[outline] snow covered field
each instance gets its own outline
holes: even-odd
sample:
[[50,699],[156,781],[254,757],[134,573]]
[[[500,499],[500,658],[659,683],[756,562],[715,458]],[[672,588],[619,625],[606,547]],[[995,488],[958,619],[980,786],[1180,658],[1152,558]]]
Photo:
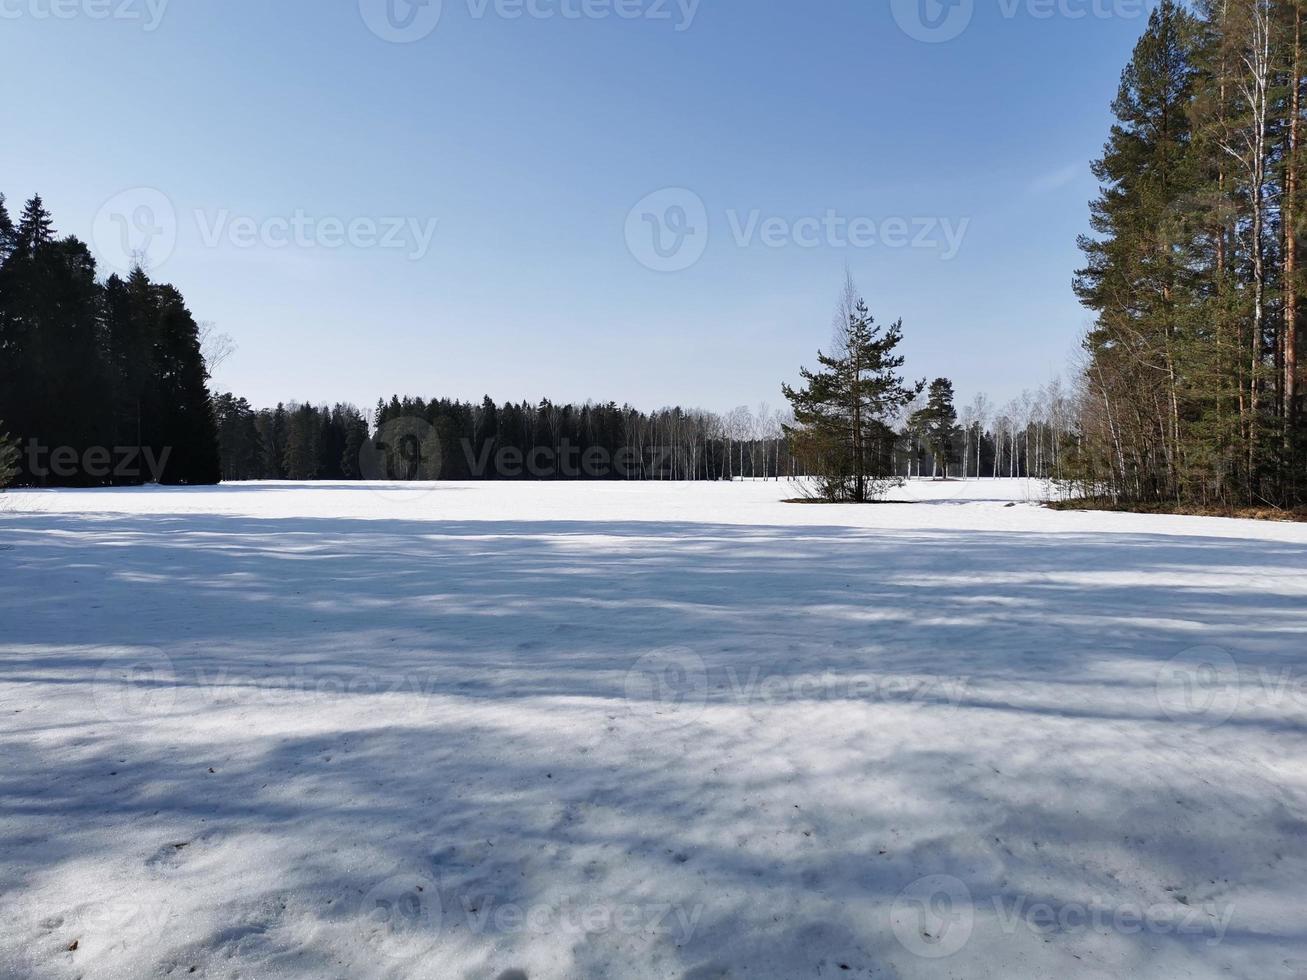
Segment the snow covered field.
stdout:
[[785,505],[786,484],[440,485],[429,487],[234,485],[214,489],[17,493],[0,499],[0,973],[2,977],[674,978],[1290,978],[1307,974],[1307,527],[1195,518],[1051,512],[1025,502],[1039,486],[988,482],[914,485],[897,495],[914,503],[866,507]]

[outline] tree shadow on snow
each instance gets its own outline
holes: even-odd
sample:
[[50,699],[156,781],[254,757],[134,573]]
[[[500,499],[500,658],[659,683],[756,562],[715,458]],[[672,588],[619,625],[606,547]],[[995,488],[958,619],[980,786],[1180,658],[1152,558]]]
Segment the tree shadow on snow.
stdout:
[[[541,937],[477,915],[498,908],[610,901],[699,913],[694,924],[565,937],[571,976],[595,976],[654,957],[685,978],[724,975],[894,975],[889,913],[902,889],[925,873],[957,875],[980,910],[1022,902],[1070,903],[1103,893],[1149,902],[1220,903],[1250,875],[1285,866],[1307,832],[1300,796],[1244,757],[1273,737],[1290,752],[1307,748],[1301,711],[1252,696],[1219,727],[1177,714],[1158,693],[1159,670],[1189,647],[1224,647],[1251,676],[1299,666],[1307,628],[1307,546],[1227,537],[742,526],[692,523],[273,519],[180,515],[9,516],[2,525],[13,548],[0,575],[0,683],[5,691],[1,892],[35,888],[90,854],[125,851],[161,880],[239,856],[259,838],[277,841],[278,878],[247,885],[238,932],[217,923],[173,952],[180,962],[239,949],[269,962],[340,973],[342,965],[279,927],[286,902],[328,930],[353,930],[370,891],[396,869],[430,878],[440,888],[444,941],[483,956],[475,976],[540,975]],[[1127,937],[1136,973],[1181,951],[1215,963],[1238,953],[1275,969],[1305,943],[1301,932],[1241,929],[1237,917],[1218,948],[1203,947],[1206,934]],[[630,682],[642,658],[688,654],[703,666],[702,706],[688,714],[663,713],[654,687]],[[152,716],[105,717],[102,701],[155,682],[165,695]],[[113,672],[159,651],[170,669],[152,680]],[[283,706],[286,725],[263,730],[240,719]],[[1176,891],[1122,884],[1141,866]],[[1017,934],[1035,950],[1078,937]]]

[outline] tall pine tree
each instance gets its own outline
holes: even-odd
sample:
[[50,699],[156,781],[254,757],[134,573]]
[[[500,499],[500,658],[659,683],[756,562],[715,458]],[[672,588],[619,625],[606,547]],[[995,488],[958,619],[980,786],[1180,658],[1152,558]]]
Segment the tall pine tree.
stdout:
[[898,373],[905,360],[895,352],[902,339],[902,320],[886,328],[879,327],[848,278],[837,316],[833,353],[818,352],[819,371],[800,370],[805,384],[799,390],[784,384],[783,393],[792,405],[795,423],[785,429],[798,454],[807,460],[808,471],[815,475],[815,492],[825,500],[863,503],[880,496],[899,480],[894,475],[894,431],[889,423],[924,388],[924,382],[911,386]]
[[927,405],[912,415],[910,423],[915,430],[920,432],[923,441],[933,458],[934,476],[939,477],[939,469],[942,464],[944,479],[948,478],[950,464],[957,460],[957,442],[960,437],[954,400],[954,386],[948,378],[938,378],[929,385]]

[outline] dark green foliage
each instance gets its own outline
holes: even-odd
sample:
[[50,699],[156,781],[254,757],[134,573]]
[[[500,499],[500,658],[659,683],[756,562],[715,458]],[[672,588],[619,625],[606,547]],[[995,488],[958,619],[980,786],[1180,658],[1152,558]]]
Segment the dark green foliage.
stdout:
[[170,286],[159,286],[159,324],[156,360],[160,410],[155,418],[154,441],[158,447],[172,451],[160,482],[167,484],[204,485],[218,483],[221,479],[216,427],[207,386],[208,377],[200,351],[197,325],[179,292]]
[[1133,52],[1112,110],[1117,118],[1101,159],[1093,165],[1102,190],[1090,209],[1093,234],[1079,240],[1087,262],[1074,281],[1078,296],[1097,316],[1085,342],[1088,359],[1080,381],[1079,435],[1067,453],[1072,482],[1091,496],[1202,505],[1293,504],[1303,501],[1304,438],[1299,371],[1302,309],[1300,216],[1304,213],[1300,155],[1302,112],[1302,8],[1293,0],[1243,0],[1230,4],[1199,4],[1195,15],[1174,0],[1161,0]]
[[720,480],[733,473],[750,478],[776,479],[794,474],[796,465],[777,429],[772,433],[742,439],[727,435],[724,420],[710,413],[670,408],[647,414],[616,404],[495,403],[487,396],[479,404],[449,399],[393,398],[377,402],[370,422],[353,406],[278,405],[276,409],[256,411],[229,393],[214,399],[225,479],[358,480]]
[[880,496],[900,479],[895,475],[894,452],[896,437],[890,423],[925,385],[908,386],[898,372],[905,360],[894,352],[903,338],[901,320],[884,329],[877,326],[864,301],[856,297],[849,282],[836,327],[834,354],[818,353],[819,371],[800,370],[805,385],[798,389],[783,385],[783,392],[793,409],[794,425],[785,427],[794,451],[805,463],[805,470],[815,477],[816,493],[825,499],[864,502]]
[[[423,448],[412,475],[400,464],[389,475],[395,478],[459,480],[715,480],[728,478],[723,420],[709,413],[671,408],[648,414],[617,404],[558,405],[549,401],[495,404],[488,396],[479,403],[394,397],[377,405],[373,424],[379,432],[395,431],[410,440],[418,439]],[[775,445],[752,439],[744,448],[748,476],[774,479],[781,471],[792,472],[792,460],[777,455]]]
[[333,412],[332,424],[342,430],[342,441],[343,447],[340,459],[340,474],[344,480],[357,480],[363,478],[360,461],[363,448],[369,437],[369,429],[366,421],[354,406],[338,405]]
[[139,268],[126,282],[114,275],[102,284],[97,281],[95,262],[86,246],[75,238],[57,239],[51,217],[37,195],[28,202],[15,228],[0,199],[0,411],[21,443],[19,483],[34,485],[104,486],[157,480],[175,484],[206,484],[219,480],[216,435],[195,323],[176,288],[153,284]]
[[948,478],[950,465],[958,460],[958,444],[962,436],[957,424],[957,414],[954,402],[954,386],[950,380],[941,377],[929,385],[927,406],[912,415],[910,425],[920,433],[925,447],[932,455],[936,466],[943,465],[943,477]]
[[0,490],[10,486],[18,473],[18,451],[17,447],[7,433],[0,426]]
[[318,479],[321,465],[319,440],[321,428],[317,412],[312,406],[305,405],[290,413],[287,442],[283,461],[287,479],[300,481]]
[[217,429],[223,481],[236,481],[260,479],[265,476],[265,452],[257,421],[258,417],[245,398],[238,398],[229,392],[214,397],[213,412]]

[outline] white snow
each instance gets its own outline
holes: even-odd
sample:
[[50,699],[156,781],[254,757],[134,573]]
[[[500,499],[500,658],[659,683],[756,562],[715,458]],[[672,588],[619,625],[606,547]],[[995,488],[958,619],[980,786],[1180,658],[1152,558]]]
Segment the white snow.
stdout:
[[894,504],[861,507],[782,504],[787,484],[232,485],[211,489],[9,493],[0,504],[0,977],[49,977],[740,978],[1301,977],[1307,973],[1307,525],[1049,511],[1033,504],[1042,488],[1019,481],[911,484]]

